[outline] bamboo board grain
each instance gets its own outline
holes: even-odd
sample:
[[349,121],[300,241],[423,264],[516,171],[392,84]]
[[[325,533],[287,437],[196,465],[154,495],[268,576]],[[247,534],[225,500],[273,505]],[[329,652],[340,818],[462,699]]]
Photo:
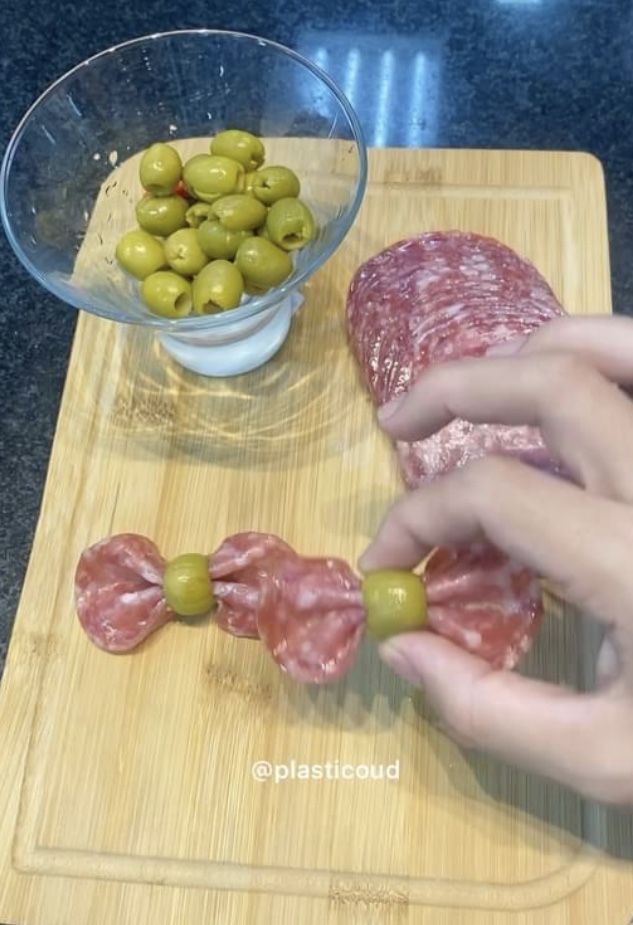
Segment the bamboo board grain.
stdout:
[[[401,487],[391,449],[379,433],[344,339],[344,296],[353,268],[389,242],[424,229],[458,228],[495,235],[536,263],[571,313],[610,312],[610,290],[603,179],[599,162],[581,153],[372,150],[369,187],[359,218],[339,252],[306,287],[306,302],[281,353],[261,371],[221,382],[194,377],[171,362],[148,333],[82,315],[73,349],[40,518],[0,692],[0,921],[33,925],[156,923],[376,923],[564,925],[626,925],[633,912],[630,817],[605,812],[556,787],[482,757],[463,754],[432,723],[421,695],[395,679],[366,644],[354,672],[337,687],[312,690],[286,680],[255,642],[233,640],[207,625],[170,624],[132,656],[111,657],[90,646],[73,617],[72,575],[82,547],[111,532],[130,530],[152,535],[167,556],[186,550],[210,551],[226,534],[248,528],[277,532],[303,553],[339,555],[353,562]],[[586,658],[577,623],[555,606],[525,669],[554,680],[582,681]],[[399,763],[399,781],[254,781],[253,761],[283,762]]]

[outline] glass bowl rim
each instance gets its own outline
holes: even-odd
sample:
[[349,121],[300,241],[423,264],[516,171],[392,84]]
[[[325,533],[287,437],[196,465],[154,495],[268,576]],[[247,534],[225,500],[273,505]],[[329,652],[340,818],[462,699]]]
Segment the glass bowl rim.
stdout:
[[[111,46],[98,52],[75,65],[50,84],[27,109],[14,130],[6,148],[0,169],[0,217],[10,244],[16,256],[29,273],[40,285],[62,301],[81,311],[85,311],[116,322],[168,330],[173,333],[209,330],[252,317],[278,304],[292,293],[331,257],[343,240],[355,220],[365,192],[368,170],[367,150],[363,132],[357,115],[345,95],[332,78],[318,65],[296,51],[280,43],[254,34],[231,30],[196,28],[146,34]],[[298,274],[293,274],[289,282],[226,313],[174,320],[151,316],[123,317],[116,312],[93,304],[88,308],[85,300],[70,297],[33,264],[16,239],[7,210],[9,180],[11,169],[19,144],[32,116],[45,101],[84,68],[111,55],[148,42],[182,36],[215,36],[243,39],[271,49],[288,57],[304,67],[326,85],[343,111],[351,128],[359,159],[359,169],[354,196],[330,242],[312,258]]]

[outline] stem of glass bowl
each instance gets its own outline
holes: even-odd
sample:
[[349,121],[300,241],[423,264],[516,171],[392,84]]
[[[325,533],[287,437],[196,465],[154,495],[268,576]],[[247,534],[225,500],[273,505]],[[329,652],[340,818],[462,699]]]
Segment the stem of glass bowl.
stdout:
[[198,374],[211,377],[227,377],[249,372],[268,362],[278,351],[286,339],[290,328],[292,317],[305,300],[299,292],[294,292],[280,302],[256,316],[223,326],[219,331],[205,331],[180,335],[164,334],[159,335],[162,346],[174,360],[184,367]]

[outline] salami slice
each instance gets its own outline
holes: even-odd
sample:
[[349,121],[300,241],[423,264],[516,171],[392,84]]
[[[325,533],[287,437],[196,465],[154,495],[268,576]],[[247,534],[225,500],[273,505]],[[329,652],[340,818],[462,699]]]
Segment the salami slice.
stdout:
[[[364,264],[355,275],[348,294],[347,319],[349,337],[371,395],[379,405],[407,391],[425,369],[436,363],[482,355],[490,346],[527,333],[564,312],[551,289],[535,268],[498,241],[472,234],[455,232],[424,234],[393,245]],[[440,551],[432,557],[427,570],[430,628],[500,667],[514,667],[537,631],[542,615],[540,584],[534,575],[487,545],[466,550]],[[490,453],[512,454],[535,466],[558,470],[535,428],[468,423],[457,419],[432,436],[420,442],[396,444],[403,479],[412,488]]]
[[165,603],[162,592],[162,579],[165,563],[154,543],[147,538],[133,534],[122,534],[102,541],[85,550],[80,558],[75,577],[75,591],[76,607],[80,623],[91,640],[99,647],[111,652],[125,652],[136,647],[148,636],[170,619],[173,615]]
[[273,535],[250,532],[235,535],[226,539],[210,558],[210,574],[213,580],[214,594],[219,603],[215,618],[219,627],[235,636],[259,637],[258,612],[263,593],[281,562],[296,555],[291,547]]
[[365,629],[365,616],[360,589],[360,581],[347,564],[337,559],[306,559],[296,556],[277,563],[275,574],[267,584],[258,615],[258,626],[261,638],[278,664],[294,678],[307,683],[320,683],[334,680],[347,672],[354,662]]
[[[425,369],[436,363],[484,354],[490,346],[531,331],[564,311],[549,286],[533,266],[499,242],[475,234],[454,232],[424,234],[392,246],[365,263],[353,278],[347,301],[347,321],[350,340],[375,403],[382,404],[407,390]],[[456,420],[435,435],[421,442],[397,445],[404,481],[411,487],[492,452],[513,454],[537,466],[552,465],[538,432],[533,428],[470,424]]]
[[277,537],[265,534],[245,533],[228,538],[210,559],[210,573],[214,581],[214,593],[219,602],[216,621],[221,628],[235,635],[259,636],[277,663],[296,680],[314,684],[334,680],[347,671],[353,662],[364,631],[364,613],[361,601],[359,580],[345,563],[339,560],[301,557]]
[[429,627],[440,635],[450,639],[469,651],[485,659],[497,668],[513,668],[527,650],[540,625],[542,617],[542,605],[540,584],[531,573],[489,545],[484,543],[474,545],[466,550],[440,549],[433,554],[425,569],[425,581],[427,590]]

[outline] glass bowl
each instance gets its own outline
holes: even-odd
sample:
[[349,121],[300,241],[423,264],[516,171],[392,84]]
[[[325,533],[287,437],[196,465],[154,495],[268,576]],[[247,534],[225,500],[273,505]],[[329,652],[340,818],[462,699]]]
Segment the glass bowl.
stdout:
[[[367,168],[366,150],[357,116],[340,90],[321,69],[292,50],[256,36],[216,30],[190,30],[145,36],[106,50],[80,64],[53,84],[27,111],[8,145],[0,173],[0,209],[6,234],[19,259],[38,282],[69,305],[115,321],[146,326],[158,333],[165,348],[179,363],[201,374],[221,376],[244,372],[265,363],[278,350],[288,334],[292,315],[301,302],[300,287],[334,252],[352,225],[365,191]],[[225,313],[170,320],[150,314],[139,298],[139,283],[121,270],[113,256],[118,237],[136,225],[134,206],[143,193],[137,174],[141,152],[154,141],[169,141],[186,155],[208,151],[209,138],[228,126],[248,130],[265,140],[268,164],[281,163],[294,169],[302,183],[301,195],[315,213],[318,235],[305,249],[295,252],[293,273],[284,284]]]

